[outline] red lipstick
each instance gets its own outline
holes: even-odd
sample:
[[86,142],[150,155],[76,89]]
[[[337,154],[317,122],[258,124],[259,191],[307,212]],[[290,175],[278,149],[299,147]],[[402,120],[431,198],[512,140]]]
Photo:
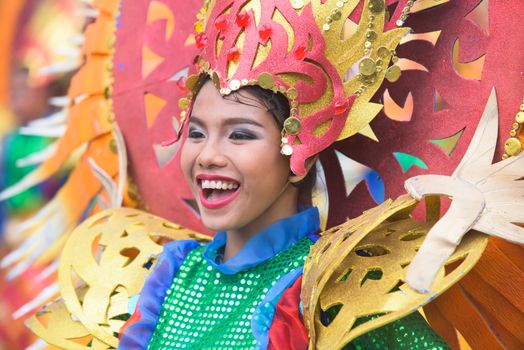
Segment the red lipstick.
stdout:
[[[199,183],[199,198],[201,203],[205,208],[210,209],[217,209],[221,208],[225,206],[231,202],[239,195],[240,191],[240,185],[238,181],[232,178],[215,174],[200,174],[196,176],[197,183]],[[207,180],[208,181],[221,181],[235,184],[237,187],[234,189],[229,190],[213,189],[203,189],[203,182]],[[225,192],[219,195],[220,198],[211,199],[207,196],[205,191],[223,191]]]

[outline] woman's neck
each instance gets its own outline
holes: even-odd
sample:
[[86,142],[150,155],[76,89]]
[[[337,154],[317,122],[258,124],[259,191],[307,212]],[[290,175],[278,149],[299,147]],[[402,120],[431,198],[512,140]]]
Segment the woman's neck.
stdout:
[[297,213],[297,191],[291,185],[281,196],[277,202],[276,202],[248,224],[240,228],[228,230],[226,244],[224,249],[223,262],[225,262],[236,255],[250,239],[265,228],[280,220],[293,215]]

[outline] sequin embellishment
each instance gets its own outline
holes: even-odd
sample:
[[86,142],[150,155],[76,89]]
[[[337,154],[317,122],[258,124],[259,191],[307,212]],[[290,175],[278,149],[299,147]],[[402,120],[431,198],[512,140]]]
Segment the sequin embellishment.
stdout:
[[189,253],[167,293],[157,325],[148,347],[149,350],[172,349],[247,349],[256,347],[256,341],[252,333],[251,319],[256,307],[265,297],[273,285],[286,274],[302,266],[312,243],[308,238],[304,238],[291,247],[257,266],[233,275],[226,275],[215,269],[201,256],[204,247],[196,249]]

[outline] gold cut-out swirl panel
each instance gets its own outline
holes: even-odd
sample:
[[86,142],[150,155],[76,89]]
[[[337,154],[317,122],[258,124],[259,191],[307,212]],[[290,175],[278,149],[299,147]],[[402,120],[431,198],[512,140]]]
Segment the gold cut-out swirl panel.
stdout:
[[[140,293],[146,278],[152,270],[158,256],[162,251],[162,245],[165,241],[191,239],[203,242],[208,241],[209,237],[194,232],[155,216],[135,209],[121,208],[104,211],[95,215],[84,222],[73,231],[62,252],[59,270],[59,283],[63,300],[52,304],[54,308],[47,308],[48,325],[34,318],[28,323],[31,329],[49,343],[67,349],[81,349],[83,345],[75,345],[74,341],[82,343],[86,336],[94,338],[90,344],[99,343],[104,344],[100,349],[106,349],[103,346],[116,348],[118,344],[117,334],[129,315],[128,304],[130,298]],[[79,329],[72,337],[70,329]],[[64,335],[71,338],[63,339]]]
[[[405,284],[405,269],[410,263],[435,221],[421,222],[411,218],[410,213],[417,203],[408,196],[403,196],[394,201],[390,200],[356,218],[325,232],[313,248],[306,264],[302,299],[306,324],[310,333],[310,346],[320,349],[339,349],[360,335],[412,313],[435,298],[456,282],[473,267],[480,257],[487,243],[487,236],[474,231],[469,232],[455,252],[440,271],[432,288],[427,294],[418,293]],[[428,213],[435,212],[435,201],[428,201]],[[436,215],[428,215],[434,219]]]

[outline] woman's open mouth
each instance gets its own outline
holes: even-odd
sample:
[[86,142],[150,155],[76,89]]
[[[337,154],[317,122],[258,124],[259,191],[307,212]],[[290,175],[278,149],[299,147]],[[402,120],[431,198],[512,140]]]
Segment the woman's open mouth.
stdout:
[[217,209],[223,207],[228,204],[233,200],[234,200],[239,193],[240,184],[236,181],[232,179],[215,176],[207,176],[203,175],[201,176],[197,176],[197,180],[199,187],[199,195],[201,203],[205,208],[212,209]]

